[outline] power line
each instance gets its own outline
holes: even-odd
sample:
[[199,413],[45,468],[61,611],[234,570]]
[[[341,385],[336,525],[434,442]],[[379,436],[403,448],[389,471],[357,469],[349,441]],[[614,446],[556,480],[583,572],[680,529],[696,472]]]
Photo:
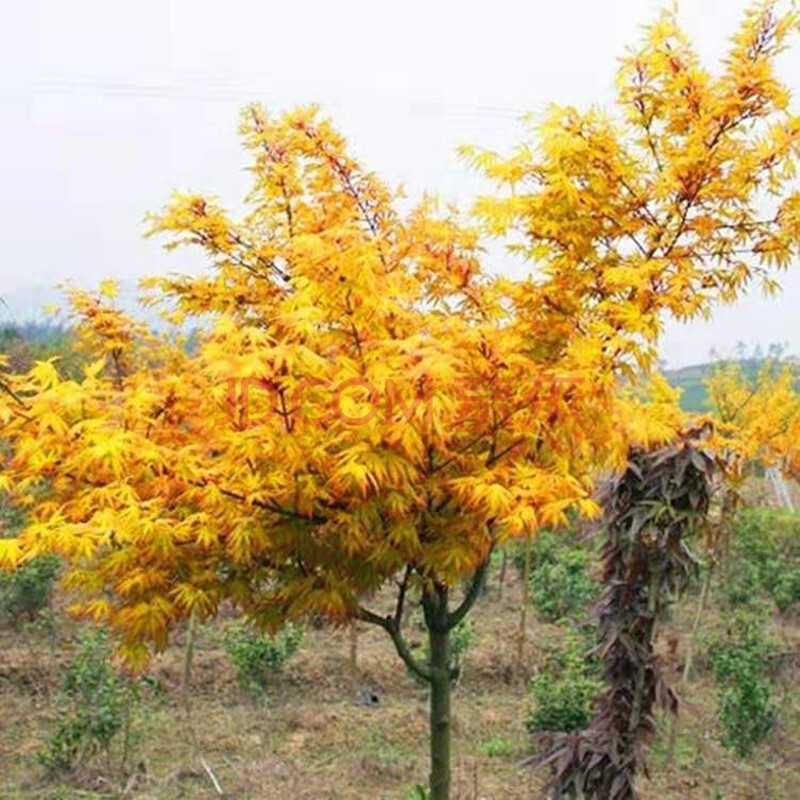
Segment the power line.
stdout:
[[[38,80],[33,83],[34,93],[80,96],[96,96],[177,101],[226,102],[244,103],[260,97],[267,97],[271,94],[251,87],[231,87],[207,85],[201,86],[149,83],[94,81],[79,81],[72,79],[51,78]],[[392,106],[405,105],[410,113],[447,116],[518,120],[525,115],[526,111],[509,107],[472,104],[457,104],[440,102],[433,100],[410,100],[405,103],[376,96],[368,102]],[[331,105],[340,104],[334,101]]]

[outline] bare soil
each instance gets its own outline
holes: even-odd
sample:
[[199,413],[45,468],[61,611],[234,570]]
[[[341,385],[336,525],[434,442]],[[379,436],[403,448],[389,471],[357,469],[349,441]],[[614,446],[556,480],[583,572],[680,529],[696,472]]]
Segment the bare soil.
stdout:
[[[59,713],[53,701],[61,668],[75,648],[75,623],[62,617],[54,640],[40,634],[0,632],[0,797],[63,800],[70,798],[182,799],[219,798],[214,779],[226,798],[269,800],[401,800],[412,785],[425,782],[427,771],[427,709],[425,691],[407,674],[382,630],[359,628],[356,672],[350,665],[350,631],[310,628],[301,649],[287,664],[263,700],[255,701],[241,694],[221,644],[221,622],[202,629],[196,645],[191,692],[191,715],[187,714],[180,689],[185,641],[183,634],[151,664],[151,673],[163,690],[148,692],[137,713],[138,739],[130,771],[124,774],[99,762],[55,783],[47,778],[34,756]],[[454,795],[457,800],[513,800],[538,797],[545,777],[519,765],[532,747],[523,723],[528,706],[527,680],[543,663],[543,643],[560,629],[539,624],[530,612],[524,663],[515,676],[519,589],[511,577],[502,598],[493,584],[474,610],[476,640],[466,656],[464,675],[454,693]],[[771,631],[786,654],[777,683],[782,716],[770,738],[746,761],[729,754],[719,745],[715,690],[700,653],[695,679],[681,693],[685,702],[670,757],[669,730],[666,721],[649,750],[650,776],[640,779],[642,798],[686,800],[800,799],[800,711],[794,654],[800,645],[800,627],[796,620],[775,620]],[[662,632],[660,647],[678,679],[694,608],[690,597]],[[491,757],[488,741],[504,741],[504,755]],[[703,627],[706,632],[718,623],[712,611]],[[364,693],[375,693],[377,705],[363,703]]]

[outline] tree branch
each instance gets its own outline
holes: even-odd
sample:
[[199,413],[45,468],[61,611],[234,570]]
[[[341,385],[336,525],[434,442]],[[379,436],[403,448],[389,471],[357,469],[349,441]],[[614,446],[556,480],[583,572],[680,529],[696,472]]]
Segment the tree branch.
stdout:
[[29,405],[13,390],[9,384],[4,381],[5,380],[0,379],[0,389],[10,396],[13,400],[23,407],[23,408],[28,409]]
[[403,615],[405,599],[409,581],[412,572],[412,568],[409,564],[406,568],[402,581],[398,585],[398,597],[394,617],[395,624],[399,630],[402,623],[402,615]]
[[485,560],[476,571],[473,576],[462,603],[452,612],[447,616],[447,626],[448,630],[452,629],[462,621],[478,599],[483,588],[490,561],[491,549]]
[[387,616],[381,616],[359,605],[357,611],[357,616],[360,620],[383,628],[390,636],[400,657],[411,671],[420,678],[427,682],[431,681],[431,673],[428,667],[419,663],[414,657],[410,649],[393,617]]
[[328,519],[315,513],[309,516],[301,514],[295,511],[289,509],[285,509],[278,505],[275,500],[265,501],[255,498],[251,499],[246,496],[232,490],[212,484],[207,481],[194,481],[189,483],[199,488],[204,488],[213,486],[224,496],[228,498],[252,505],[263,510],[272,512],[280,516],[294,519],[305,522],[317,524],[325,524]]

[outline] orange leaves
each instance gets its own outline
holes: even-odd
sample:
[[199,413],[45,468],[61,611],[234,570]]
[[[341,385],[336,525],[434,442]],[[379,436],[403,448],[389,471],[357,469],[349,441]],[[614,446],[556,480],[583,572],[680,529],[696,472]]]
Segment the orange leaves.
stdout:
[[233,252],[236,245],[236,233],[224,212],[216,203],[207,200],[201,196],[175,192],[162,217],[150,217],[151,226],[148,231],[149,235],[165,232],[178,233],[181,238],[171,243],[170,248],[182,243],[199,243],[215,254],[224,255]]
[[465,576],[470,575],[487,559],[493,543],[493,534],[479,519],[465,514],[459,518],[448,521],[434,521],[431,527],[432,541],[423,549],[421,557],[421,574],[434,576],[454,586]]
[[767,360],[756,375],[747,376],[739,363],[721,363],[705,381],[712,413],[717,422],[711,443],[728,457],[727,472],[732,483],[740,483],[754,462],[770,466],[777,465],[790,471],[796,471],[797,434],[800,427],[800,397],[796,389],[797,374],[794,365],[777,363]]
[[38,390],[45,390],[50,389],[58,385],[61,380],[55,365],[57,359],[53,358],[46,361],[37,361],[32,369],[30,370],[29,377],[31,381]]
[[113,612],[112,604],[105,598],[95,598],[83,604],[80,608],[80,613],[85,617],[92,620],[96,623],[101,624],[105,623],[111,616]]
[[[98,292],[94,293],[67,287],[66,292],[70,307],[70,317],[78,335],[78,347],[82,350],[91,352],[96,359],[101,356],[119,384],[127,372],[135,366],[131,361],[133,346],[153,343],[144,326],[130,318],[113,304],[118,289],[114,281],[103,281]],[[99,374],[96,362],[89,367],[94,374]]]
[[253,556],[254,546],[254,542],[258,537],[257,529],[251,520],[245,519],[233,527],[227,538],[227,549],[234,564],[247,564],[251,562]]
[[202,619],[207,617],[216,609],[216,601],[213,595],[206,591],[190,583],[181,583],[173,589],[171,594],[177,604],[187,613],[197,613]]
[[135,640],[152,641],[159,650],[166,645],[169,627],[176,617],[176,610],[173,604],[165,597],[158,595],[153,595],[149,600],[137,602],[133,605],[120,610],[114,615],[113,625],[124,631],[126,635]]
[[630,359],[646,367],[665,312],[683,319],[706,313],[715,300],[733,301],[766,269],[788,266],[800,243],[791,213],[771,217],[764,209],[774,204],[767,193],[785,198],[800,147],[797,118],[786,111],[786,91],[773,76],[772,63],[798,19],[793,11],[782,16],[770,2],[750,13],[734,43],[723,74],[716,78],[704,69],[672,12],[666,12],[647,29],[643,45],[624,59],[618,78],[618,104],[625,113],[624,124],[593,110],[552,107],[534,131],[534,142],[506,157],[466,151],[473,165],[496,183],[501,191],[480,201],[476,210],[489,234],[515,234],[515,249],[528,257],[539,279],[531,289],[552,301],[540,323],[572,340],[588,340],[582,351],[600,344],[599,368],[613,369]]
[[453,492],[473,519],[483,525],[494,526],[500,539],[527,537],[542,527],[558,528],[568,523],[566,514],[569,509],[577,510],[582,516],[591,517],[596,515],[597,508],[590,499],[586,488],[568,472],[560,472],[552,467],[537,466],[528,459],[518,459],[505,468],[486,473],[480,478],[461,478],[451,482]]
[[687,419],[679,404],[681,390],[671,387],[662,375],[654,373],[647,382],[628,388],[619,399],[617,410],[620,425],[625,431],[624,447],[630,444],[649,449],[662,445],[673,440],[680,430],[686,425]]
[[[76,335],[90,360],[80,381],[63,380],[55,363],[42,362],[27,376],[3,378],[23,402],[3,393],[0,418],[10,450],[5,487],[19,504],[38,502],[17,542],[2,544],[8,564],[48,548],[69,558],[68,582],[89,598],[86,612],[104,618],[125,635],[130,658],[140,659],[145,640],[163,646],[170,624],[193,613],[210,614],[226,599],[263,618],[319,613],[344,620],[359,593],[376,590],[406,568],[419,580],[456,584],[479,568],[497,542],[565,523],[568,513],[593,516],[592,478],[617,465],[632,441],[649,444],[669,438],[682,421],[675,396],[656,378],[646,397],[621,391],[621,382],[651,370],[665,315],[691,319],[789,263],[800,242],[798,202],[786,189],[800,148],[800,128],[772,71],[772,59],[791,26],[789,19],[761,11],[748,18],[720,78],[705,71],[670,13],[648,28],[642,47],[624,59],[618,81],[618,114],[553,106],[509,157],[466,148],[463,155],[498,186],[469,222],[430,198],[402,214],[394,192],[352,155],[343,136],[313,107],[273,115],[256,106],[245,110],[240,125],[253,179],[239,219],[205,195],[179,194],[150,223],[150,233],[167,236],[167,246],[198,247],[210,262],[207,274],[156,279],[147,288],[177,308],[177,319],[197,328],[190,345],[179,336],[154,334],[114,306],[114,284],[102,283],[98,293],[69,292]],[[527,260],[527,278],[498,277],[488,266],[481,235],[503,237],[511,252]],[[773,421],[747,422],[760,442]],[[771,192],[780,211],[764,215],[764,192]]]
[[514,495],[508,488],[497,482],[491,482],[491,473],[482,478],[467,478],[455,479],[451,481],[452,490],[455,495],[471,512],[479,514],[485,519],[494,518],[501,516],[510,510],[514,503]]
[[317,614],[325,615],[334,622],[345,622],[353,611],[354,601],[352,588],[345,582],[328,575],[321,581],[308,577],[300,577],[278,590],[270,597],[272,608],[281,612],[286,618],[295,619]]
[[348,459],[342,462],[333,473],[331,477],[332,484],[335,490],[343,494],[354,493],[364,498],[368,496],[370,492],[378,490],[379,486],[377,478],[364,464],[357,461]]

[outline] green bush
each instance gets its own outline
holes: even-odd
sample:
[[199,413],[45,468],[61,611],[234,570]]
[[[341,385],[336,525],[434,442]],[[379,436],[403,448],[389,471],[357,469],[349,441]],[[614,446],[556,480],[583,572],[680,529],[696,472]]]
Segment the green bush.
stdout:
[[19,324],[7,324],[0,327],[0,352],[5,356],[12,371],[18,373],[26,372],[38,361],[46,360],[55,356],[59,358],[58,367],[61,374],[68,378],[76,378],[80,376],[82,366],[86,360],[85,354],[81,353],[75,346],[75,333],[68,328],[54,324],[30,322]]
[[791,608],[800,601],[800,567],[788,570],[784,570],[776,579],[771,591],[772,596],[779,610],[783,613],[787,612]]
[[769,596],[781,612],[785,612],[800,601],[800,515],[787,512],[765,509],[744,509],[737,517],[732,535],[731,550],[731,568],[724,584],[724,590],[729,604],[734,607],[757,603],[763,596]]
[[255,696],[263,694],[267,688],[271,678],[298,649],[304,636],[304,628],[288,623],[273,636],[266,635],[243,623],[235,623],[226,630],[224,638],[224,648],[236,668],[238,685],[246,692]]
[[49,608],[55,583],[60,567],[59,557],[53,554],[46,554],[35,558],[8,574],[0,573],[0,616],[9,623],[17,627],[26,622],[34,622],[41,613]]
[[480,744],[480,748],[484,755],[490,758],[508,758],[514,755],[514,743],[499,734],[494,734]]
[[119,766],[124,768],[133,740],[131,733],[132,714],[139,697],[137,686],[133,681],[117,672],[111,661],[111,648],[106,633],[100,628],[84,630],[81,634],[78,653],[65,670],[58,702],[63,715],[37,755],[40,762],[51,772],[66,772],[83,765],[96,754],[101,753],[110,761],[112,744],[121,741]]
[[571,732],[586,727],[592,716],[594,698],[604,686],[598,676],[598,665],[589,654],[587,645],[583,638],[573,631],[566,631],[560,644],[549,655],[544,670],[531,679],[530,688],[531,709],[524,722],[530,732],[551,731]]
[[[531,569],[529,580],[531,600],[540,619],[551,622],[566,618],[575,618],[584,616],[596,595],[597,586],[590,576],[592,553],[586,546],[575,545],[574,538],[567,533],[557,533],[542,531],[533,542]],[[516,555],[515,561],[524,563],[524,556]]]
[[722,726],[721,743],[741,757],[750,755],[755,745],[768,735],[774,724],[777,714],[777,707],[772,698],[772,686],[769,676],[769,660],[775,648],[765,639],[761,629],[763,619],[757,614],[740,609],[732,618],[725,636],[714,642],[710,649],[710,662],[718,687],[719,716]]

